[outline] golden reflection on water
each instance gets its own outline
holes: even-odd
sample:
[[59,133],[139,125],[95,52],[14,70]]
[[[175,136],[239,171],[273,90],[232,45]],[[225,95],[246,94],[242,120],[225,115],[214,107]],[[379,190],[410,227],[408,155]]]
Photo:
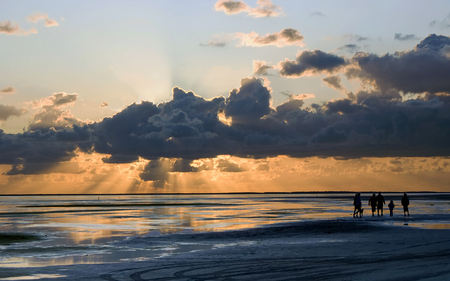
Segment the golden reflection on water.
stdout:
[[[149,246],[144,246],[146,253],[117,252],[118,248],[108,245],[109,242],[122,241],[127,237],[149,234],[162,234],[221,231],[248,229],[270,224],[299,220],[335,218],[351,213],[351,206],[349,202],[335,204],[333,213],[325,209],[318,201],[274,196],[248,196],[242,195],[220,196],[122,196],[103,196],[99,203],[96,196],[72,197],[29,197],[22,201],[18,200],[4,203],[0,211],[0,233],[10,231],[21,233],[35,232],[48,235],[44,240],[21,245],[30,246],[21,253],[14,252],[10,255],[0,258],[0,267],[27,267],[80,264],[92,264],[117,261],[126,256],[130,259],[144,257],[151,251],[159,251]],[[39,247],[46,250],[44,254]]]

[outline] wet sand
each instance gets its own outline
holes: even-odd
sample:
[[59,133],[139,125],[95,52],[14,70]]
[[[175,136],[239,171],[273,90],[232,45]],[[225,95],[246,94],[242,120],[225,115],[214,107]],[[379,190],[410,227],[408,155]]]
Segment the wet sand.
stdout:
[[[172,243],[190,245],[189,251],[181,252],[176,251],[165,257],[140,261],[132,261],[110,264],[94,264],[46,267],[42,268],[1,268],[0,278],[16,276],[34,276],[43,280],[275,280],[450,280],[450,229],[426,229],[407,226],[382,224],[378,218],[363,219],[342,219],[305,222],[279,225],[239,231],[153,236],[135,237],[126,242],[141,247],[157,243]],[[195,245],[201,246],[195,252]],[[210,249],[204,245],[213,245]]]

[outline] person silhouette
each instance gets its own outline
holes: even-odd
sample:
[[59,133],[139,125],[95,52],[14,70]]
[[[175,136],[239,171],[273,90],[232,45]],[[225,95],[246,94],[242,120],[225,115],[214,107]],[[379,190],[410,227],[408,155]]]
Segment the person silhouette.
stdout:
[[404,193],[404,195],[401,200],[401,203],[403,207],[404,213],[404,215],[405,217],[407,212],[408,216],[409,218],[409,207],[408,209],[409,203],[409,198],[408,198],[406,193]]
[[393,210],[395,206],[393,202],[393,201],[392,199],[388,205],[390,212],[390,216],[393,216]]
[[374,216],[374,213],[377,205],[376,196],[374,192],[371,198],[370,196],[369,202],[368,200],[368,205],[370,205],[372,210],[372,216]]
[[354,208],[353,217],[359,213],[360,218],[361,216],[361,208],[362,204],[360,196],[360,193],[356,193],[354,199],[354,203],[353,201]]
[[381,193],[380,191],[376,197],[377,207],[377,213],[379,217],[380,215],[380,209],[381,211],[381,216],[383,216],[383,204],[385,204],[385,202],[384,198],[381,194]]

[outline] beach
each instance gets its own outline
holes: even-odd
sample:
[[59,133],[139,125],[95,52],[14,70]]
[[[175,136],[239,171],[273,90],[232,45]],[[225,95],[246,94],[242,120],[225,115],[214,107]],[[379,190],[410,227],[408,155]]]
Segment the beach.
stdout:
[[[165,218],[163,228],[131,231],[128,227],[121,232],[118,224],[114,221],[95,226],[87,223],[77,225],[75,219],[71,229],[61,222],[55,223],[73,211],[64,203],[45,200],[45,209],[52,204],[51,220],[46,223],[37,218],[39,210],[31,216],[13,212],[9,214],[19,224],[30,223],[19,232],[4,231],[0,233],[0,280],[363,280],[450,280],[450,234],[447,195],[414,196],[415,211],[422,210],[422,214],[412,212],[411,217],[404,217],[399,209],[393,215],[373,216],[367,212],[362,218],[352,218],[349,198],[338,195],[319,199],[306,197],[302,199],[291,195],[267,195],[256,198],[247,196],[221,198],[223,202],[212,207],[201,205],[205,198],[188,198],[194,207],[186,210],[186,198],[176,198],[167,204],[173,209],[200,217],[200,210],[207,212],[211,218],[213,209],[216,215],[214,220],[201,219],[207,224],[198,224],[190,219],[190,225],[186,224],[186,217],[180,223],[176,231],[167,231],[168,225],[174,223],[175,214]],[[321,208],[323,201],[333,205],[348,204],[337,217],[333,209]],[[264,202],[281,202],[283,208],[295,206],[301,210],[292,218],[296,208],[275,210]],[[305,216],[305,202],[317,203],[315,216]],[[88,237],[97,235],[93,229],[102,227],[105,237],[94,240],[80,240],[79,236]],[[100,207],[96,205],[87,210],[81,211],[75,215],[85,214],[85,219],[92,217],[91,211]],[[152,205],[141,207],[148,211],[155,209],[161,212],[169,207]],[[232,206],[241,210],[230,216],[231,202],[241,202]],[[101,211],[102,216],[115,217],[118,213]],[[108,227],[120,232],[115,237],[113,232],[104,232]],[[65,212],[56,212],[61,205],[65,206]],[[149,218],[141,215],[140,223]],[[78,206],[91,204],[78,202]],[[131,212],[130,217],[136,218],[136,214]],[[171,206],[175,200],[179,206]],[[219,228],[220,217],[224,221]],[[48,211],[40,216],[49,216]],[[26,204],[28,210],[33,205]],[[239,226],[238,221],[246,222]]]
[[214,245],[211,249],[187,251],[155,259],[107,264],[83,264],[67,266],[53,266],[33,268],[2,268],[0,275],[3,280],[19,280],[11,277],[18,276],[27,276],[48,280],[60,279],[65,280],[363,280],[450,280],[450,274],[450,229],[428,229],[405,226],[397,226],[383,225],[378,222],[346,219],[341,220],[328,220],[267,227],[247,230],[216,233],[184,234],[156,237],[136,237],[127,242],[136,245],[141,245],[168,242],[189,245],[194,249],[196,245]]

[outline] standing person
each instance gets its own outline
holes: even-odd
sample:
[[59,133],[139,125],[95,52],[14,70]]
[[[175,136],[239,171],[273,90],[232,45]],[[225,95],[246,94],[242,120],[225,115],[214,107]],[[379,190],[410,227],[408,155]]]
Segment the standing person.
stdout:
[[393,202],[393,201],[392,199],[388,205],[390,211],[390,215],[392,218],[393,214],[393,210],[395,206]]
[[384,198],[381,194],[381,193],[380,191],[376,197],[377,207],[377,213],[379,217],[380,215],[380,209],[381,211],[381,216],[383,216],[383,204],[385,204],[385,202]]
[[372,211],[372,216],[374,216],[374,213],[377,205],[376,196],[374,192],[372,196],[369,200],[368,203],[368,205],[372,206],[371,207]]
[[403,207],[404,213],[404,215],[405,217],[407,212],[408,214],[408,218],[409,216],[409,208],[408,210],[409,202],[409,198],[408,198],[406,193],[404,193],[404,195],[401,200],[401,203]]
[[361,216],[361,208],[362,204],[360,196],[360,193],[356,193],[354,199],[353,206],[354,204],[354,210],[353,217],[359,213],[360,218]]

